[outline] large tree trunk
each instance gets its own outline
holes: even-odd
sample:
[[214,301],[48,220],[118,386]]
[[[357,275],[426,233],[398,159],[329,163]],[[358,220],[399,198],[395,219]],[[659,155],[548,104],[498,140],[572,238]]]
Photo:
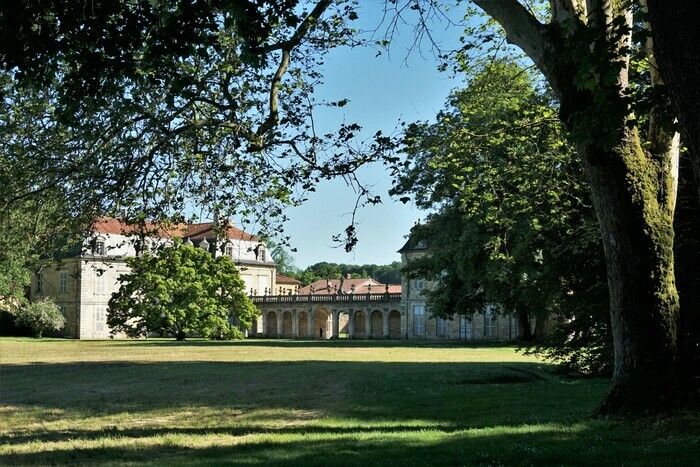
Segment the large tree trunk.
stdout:
[[517,312],[519,336],[518,334],[518,340],[522,342],[529,342],[533,340],[533,335],[531,330],[529,314],[527,311],[521,310]]
[[700,388],[700,269],[700,204],[697,194],[698,181],[694,175],[690,158],[685,155],[681,158],[678,199],[674,221],[675,241],[676,276],[680,303],[680,312],[678,338],[678,349],[680,361],[680,371],[685,395],[696,400],[700,399],[698,392]]
[[[677,112],[685,144],[689,149],[696,172],[696,176],[700,173],[700,30],[697,23],[700,18],[700,1],[694,0],[679,1],[669,0],[646,0],[653,39],[654,53],[659,70],[664,82],[669,90]],[[700,186],[698,186],[698,195],[700,198]]]
[[675,106],[683,136],[683,143],[690,150],[681,167],[681,182],[675,222],[677,234],[677,274],[681,308],[678,332],[682,377],[689,395],[698,399],[698,380],[700,376],[700,267],[700,215],[698,208],[700,201],[700,47],[700,30],[697,23],[700,16],[700,1],[647,0],[647,4],[653,40],[654,53],[659,71]]
[[[611,323],[615,351],[612,388],[601,407],[602,414],[639,414],[668,408],[678,403],[678,381],[676,332],[679,308],[675,283],[673,249],[674,234],[672,225],[677,176],[677,153],[671,149],[668,130],[656,120],[653,144],[647,154],[642,148],[635,123],[631,118],[628,75],[632,43],[633,5],[627,2],[591,2],[580,0],[551,0],[552,16],[550,24],[542,24],[519,0],[472,0],[504,28],[508,41],[520,47],[543,73],[560,101],[560,117],[577,141],[591,185],[592,197],[602,233],[609,283]],[[685,17],[689,23],[697,19],[697,14]],[[677,2],[662,0],[674,8]],[[683,86],[697,86],[696,80]],[[685,43],[684,48],[693,47],[694,43]]]
[[674,280],[672,212],[664,206],[662,193],[673,183],[669,180],[659,179],[657,166],[642,150],[637,132],[622,125],[620,143],[606,151],[595,145],[581,147],[586,172],[590,179],[593,200],[602,233],[609,283],[611,322],[615,353],[611,391],[600,406],[600,414],[635,415],[671,408],[678,402],[678,377],[676,367],[676,327],[678,312],[678,300]]

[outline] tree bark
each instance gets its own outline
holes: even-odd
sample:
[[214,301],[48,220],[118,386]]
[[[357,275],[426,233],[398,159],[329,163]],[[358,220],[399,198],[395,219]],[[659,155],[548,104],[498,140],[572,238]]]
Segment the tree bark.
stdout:
[[[629,3],[553,0],[553,18],[549,24],[542,24],[516,0],[473,0],[504,28],[508,41],[520,47],[542,71],[560,102],[560,117],[577,142],[591,186],[592,198],[601,229],[608,274],[611,324],[615,352],[611,391],[600,406],[600,414],[632,415],[665,410],[679,402],[676,337],[679,306],[675,283],[673,248],[674,235],[672,223],[677,177],[677,152],[670,150],[661,131],[651,150],[643,151],[629,101],[629,67],[632,42],[633,10]],[[691,22],[698,17],[692,14],[685,19]]]
[[678,333],[680,365],[686,395],[699,399],[697,382],[700,377],[700,270],[697,266],[700,262],[700,190],[700,47],[700,30],[697,23],[700,16],[700,1],[647,0],[648,18],[652,31],[654,53],[659,70],[676,110],[683,138],[683,144],[689,149],[687,157],[682,160],[679,193],[680,202],[676,211],[675,225],[677,233],[677,259],[678,283],[681,307]]
[[678,196],[674,221],[676,273],[680,307],[678,339],[679,367],[685,396],[691,399],[700,400],[698,384],[700,377],[700,267],[700,203],[697,196],[698,184],[691,166],[691,158],[684,154],[680,163],[680,176]]
[[[662,0],[647,0],[648,15],[652,33],[654,53],[661,75],[672,98],[683,134],[684,144],[689,148],[696,176],[700,175],[700,46],[700,29],[697,22],[700,17],[700,2],[689,0],[684,1]],[[700,186],[697,186],[697,193],[700,200]]]
[[522,342],[528,342],[532,341],[533,337],[532,331],[530,326],[529,313],[521,310],[517,312],[518,326],[518,339]]
[[658,167],[642,150],[637,132],[623,124],[620,129],[621,138],[618,144],[605,153],[597,146],[581,147],[585,171],[590,179],[593,201],[601,229],[606,260],[610,298],[611,325],[614,344],[614,364],[611,390],[598,410],[603,415],[635,415],[666,410],[675,406],[679,399],[676,345],[676,329],[679,305],[674,279],[674,271],[672,213],[659,202],[660,187],[672,182],[658,179]]

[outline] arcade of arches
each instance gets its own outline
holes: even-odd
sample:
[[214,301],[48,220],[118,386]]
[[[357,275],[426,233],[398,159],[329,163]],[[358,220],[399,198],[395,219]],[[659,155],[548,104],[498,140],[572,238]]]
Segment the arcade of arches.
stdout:
[[[310,309],[272,310],[262,312],[262,327],[266,337],[298,338],[315,339],[328,339],[342,337],[352,338],[395,339],[401,339],[401,313],[396,309],[385,308],[379,309],[336,310],[321,306]],[[253,335],[259,334],[254,328]]]

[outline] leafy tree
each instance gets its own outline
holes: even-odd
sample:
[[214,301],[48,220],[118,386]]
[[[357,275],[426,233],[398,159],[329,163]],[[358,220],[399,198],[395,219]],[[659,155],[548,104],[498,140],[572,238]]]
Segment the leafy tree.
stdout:
[[[40,132],[9,159],[13,168],[38,166],[33,184],[17,184],[7,201],[39,196],[50,187],[59,187],[70,213],[125,213],[127,221],[179,220],[195,206],[202,206],[205,214],[259,221],[260,230],[269,233],[281,227],[283,206],[299,204],[321,179],[352,174],[362,164],[380,157],[392,144],[380,134],[369,144],[354,142],[360,126],[350,122],[327,134],[315,134],[313,112],[319,106],[343,106],[348,101],[320,102],[313,99],[314,86],[320,81],[319,64],[328,49],[351,42],[354,33],[349,24],[357,17],[352,2],[324,0],[309,4],[294,0],[196,1],[76,2],[54,1],[0,6],[0,29],[5,40],[0,45],[5,117],[19,121],[28,100],[39,104],[40,116],[24,121],[28,136],[37,128]],[[3,124],[0,129],[11,135],[17,130]],[[355,184],[362,198],[367,191]]]
[[297,273],[298,269],[294,263],[294,259],[291,253],[280,244],[279,243],[269,240],[267,242],[267,246],[273,259],[277,266],[277,271],[282,274],[287,275],[293,275]]
[[23,304],[14,309],[15,320],[17,324],[29,327],[32,329],[36,337],[41,338],[44,333],[62,329],[65,323],[65,319],[60,309],[49,297],[42,300]]
[[[654,100],[647,125],[634,117],[631,81],[635,72],[631,59],[636,7],[633,1],[611,2],[592,2],[580,0],[553,0],[543,16],[516,0],[473,0],[475,4],[500,25],[507,40],[521,49],[541,71],[560,103],[559,117],[575,139],[576,148],[583,161],[584,172],[590,181],[591,195],[601,230],[606,261],[615,356],[611,389],[600,408],[602,414],[638,414],[642,412],[666,410],[680,400],[677,352],[678,297],[675,285],[672,224],[676,198],[678,140],[672,129],[667,99]],[[659,83],[658,72],[651,66],[648,72],[653,86]]]
[[231,258],[224,256],[215,258],[208,252],[190,245],[178,243],[173,246],[164,247],[156,256],[148,253],[126,260],[132,271],[120,278],[121,288],[110,299],[107,323],[114,333],[123,332],[130,337],[138,337],[154,333],[171,335],[182,341],[188,336],[197,335],[210,338],[239,338],[243,335],[241,329],[249,329],[258,312],[247,296],[244,285]]
[[409,275],[436,278],[436,286],[427,293],[433,314],[448,318],[455,312],[470,316],[490,305],[501,305],[501,312],[514,314],[518,318],[521,341],[532,341],[531,321],[536,321],[534,335],[541,338],[546,318],[558,324],[557,331],[546,339],[537,340],[537,350],[575,370],[589,373],[609,370],[612,356],[602,249],[597,225],[578,158],[565,138],[565,132],[556,118],[551,95],[536,88],[537,75],[514,62],[505,59],[488,62],[480,68],[470,67],[469,86],[452,94],[445,110],[440,113],[435,124],[418,123],[408,126],[405,137],[406,164],[392,192],[397,195],[412,195],[420,208],[434,210],[425,223],[414,228],[411,237],[428,241],[430,254],[409,263],[406,269]]
[[355,265],[351,264],[320,262],[309,266],[304,270],[292,275],[297,279],[301,281],[303,285],[307,285],[315,281],[322,279],[338,279],[342,277],[361,278],[371,278],[379,282],[384,283],[397,284],[401,282],[401,262],[395,261],[388,265],[379,265],[373,264]]

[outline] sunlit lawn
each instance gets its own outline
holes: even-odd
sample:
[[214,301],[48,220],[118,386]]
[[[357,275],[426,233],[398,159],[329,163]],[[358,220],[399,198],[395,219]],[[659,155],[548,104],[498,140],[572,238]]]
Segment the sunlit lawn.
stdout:
[[0,338],[0,463],[53,464],[57,463],[122,464],[137,462],[156,464],[297,464],[301,465],[456,464],[698,465],[700,461],[700,416],[688,414],[668,420],[642,420],[635,423],[594,420],[589,415],[607,388],[604,380],[566,380],[552,374],[550,366],[507,347],[461,347],[451,344],[406,344],[386,342],[344,342],[247,341],[243,342],[103,341],[36,340]]

